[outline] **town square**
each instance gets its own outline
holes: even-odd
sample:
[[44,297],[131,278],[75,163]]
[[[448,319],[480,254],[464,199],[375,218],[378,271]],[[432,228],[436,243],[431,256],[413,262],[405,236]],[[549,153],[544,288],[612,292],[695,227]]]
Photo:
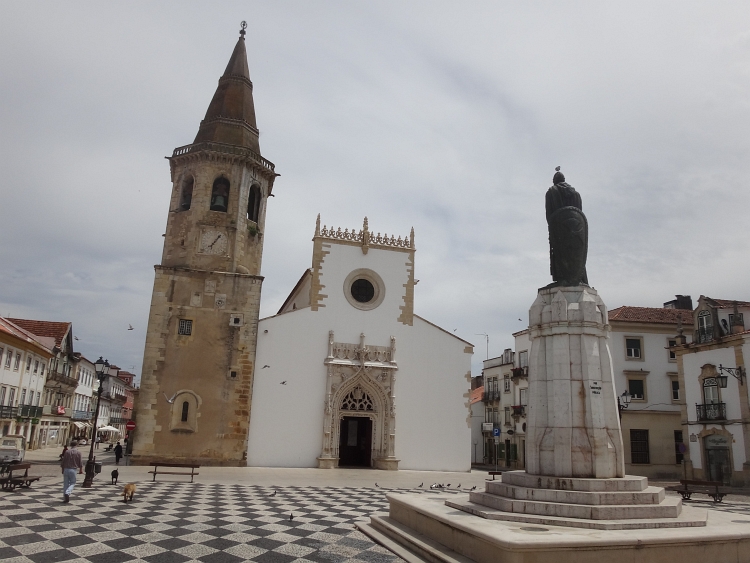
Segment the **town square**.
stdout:
[[9,561],[432,561],[557,563],[567,561],[750,561],[750,394],[745,357],[750,353],[748,237],[744,236],[748,140],[742,125],[750,125],[747,8],[741,5],[601,5],[583,2],[529,5],[415,2],[401,4],[227,2],[213,7],[176,3],[118,5],[33,3],[7,6],[0,59],[3,157],[9,186],[0,213],[0,474],[0,554]]

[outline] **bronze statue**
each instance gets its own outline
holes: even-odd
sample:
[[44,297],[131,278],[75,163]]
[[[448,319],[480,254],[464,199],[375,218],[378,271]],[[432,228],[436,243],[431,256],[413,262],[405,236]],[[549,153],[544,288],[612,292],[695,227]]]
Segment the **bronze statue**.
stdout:
[[587,220],[582,210],[581,197],[572,186],[565,182],[565,178],[558,165],[553,180],[553,186],[549,188],[546,194],[546,217],[548,225],[550,249],[550,262],[551,274],[554,282],[547,287],[588,285],[586,266],[588,239],[588,229]]

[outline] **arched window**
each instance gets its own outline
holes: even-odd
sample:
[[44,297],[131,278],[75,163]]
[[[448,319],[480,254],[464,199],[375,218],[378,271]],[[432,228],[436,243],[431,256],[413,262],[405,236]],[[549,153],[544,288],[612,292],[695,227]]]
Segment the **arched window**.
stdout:
[[251,221],[257,223],[259,218],[259,213],[261,198],[261,193],[260,188],[257,184],[253,184],[250,189],[248,201],[247,218]]
[[187,390],[182,390],[177,392],[171,405],[171,415],[170,430],[174,432],[196,432],[201,401],[199,397],[193,391]]
[[192,176],[190,176],[184,180],[181,192],[179,209],[182,211],[189,210],[191,206],[192,197],[194,184],[194,180]]
[[210,210],[215,211],[226,212],[228,207],[228,201],[230,184],[227,179],[221,177],[216,179],[213,185],[211,199]]

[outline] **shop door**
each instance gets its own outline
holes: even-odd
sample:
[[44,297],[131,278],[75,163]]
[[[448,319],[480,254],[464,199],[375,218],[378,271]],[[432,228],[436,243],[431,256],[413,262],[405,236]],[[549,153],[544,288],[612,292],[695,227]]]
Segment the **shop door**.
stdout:
[[372,429],[372,419],[364,417],[344,417],[341,422],[340,431],[339,456],[339,467],[371,467]]
[[729,450],[728,448],[706,448],[708,476],[708,480],[712,481],[721,482],[726,485],[730,485],[731,475],[731,468]]

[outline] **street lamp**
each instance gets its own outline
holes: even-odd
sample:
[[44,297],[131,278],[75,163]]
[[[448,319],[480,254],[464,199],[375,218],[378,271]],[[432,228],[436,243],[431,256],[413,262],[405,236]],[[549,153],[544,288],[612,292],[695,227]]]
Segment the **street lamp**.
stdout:
[[622,418],[622,411],[628,408],[631,401],[631,395],[627,389],[620,395],[622,396],[618,396],[618,413],[621,420]]
[[95,477],[95,467],[94,448],[97,431],[98,417],[104,380],[107,376],[109,372],[109,363],[101,357],[95,363],[96,376],[99,382],[99,386],[97,392],[97,404],[95,412],[92,433],[89,456],[85,469],[85,477],[82,487],[89,488],[93,485],[93,481]]
[[743,380],[746,374],[742,366],[735,368],[729,368],[723,367],[720,363],[719,368],[720,375],[718,376],[719,384],[721,388],[726,388],[728,381],[728,376],[723,373],[725,372],[732,376],[739,381],[741,386],[743,384]]

